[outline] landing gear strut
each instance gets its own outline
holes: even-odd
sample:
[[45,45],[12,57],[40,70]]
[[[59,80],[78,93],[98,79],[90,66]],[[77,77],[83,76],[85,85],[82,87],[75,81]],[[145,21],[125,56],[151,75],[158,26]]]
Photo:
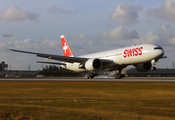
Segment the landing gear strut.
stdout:
[[151,70],[156,70],[156,67],[155,66],[158,61],[159,60],[154,60],[154,58],[151,62],[152,66]]
[[96,71],[95,73],[91,72],[92,73],[89,73],[87,77],[89,79],[93,79],[96,75],[97,77],[97,75]]

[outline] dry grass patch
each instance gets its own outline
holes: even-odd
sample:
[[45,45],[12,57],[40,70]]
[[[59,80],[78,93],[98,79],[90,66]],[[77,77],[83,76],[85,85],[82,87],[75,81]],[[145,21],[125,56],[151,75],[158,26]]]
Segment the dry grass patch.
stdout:
[[[130,119],[128,120],[143,119],[148,120],[171,119],[173,120],[175,116],[175,103],[174,105],[175,97],[175,83],[127,83],[105,82],[13,82],[7,81],[9,82],[0,82],[0,119],[19,119],[23,118],[36,120],[39,119],[77,119],[96,119]],[[77,100],[76,102],[73,100]]]

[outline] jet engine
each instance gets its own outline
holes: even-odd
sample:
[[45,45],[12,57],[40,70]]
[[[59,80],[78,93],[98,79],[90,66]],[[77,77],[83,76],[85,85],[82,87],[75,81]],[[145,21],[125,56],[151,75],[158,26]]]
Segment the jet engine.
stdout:
[[138,72],[146,72],[150,70],[152,66],[150,62],[146,63],[137,64],[135,67]]
[[100,60],[96,58],[90,58],[92,59],[88,59],[85,63],[85,68],[89,71],[97,70],[101,68],[102,67],[102,63],[101,60]]

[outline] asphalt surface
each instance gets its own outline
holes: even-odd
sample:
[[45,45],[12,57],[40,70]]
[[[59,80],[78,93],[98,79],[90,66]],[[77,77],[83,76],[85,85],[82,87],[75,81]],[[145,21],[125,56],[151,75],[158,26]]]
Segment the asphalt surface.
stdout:
[[148,82],[163,83],[175,83],[175,77],[126,77],[121,79],[107,78],[96,78],[92,79],[80,78],[0,78],[0,81],[42,81],[40,82],[48,81],[63,82]]

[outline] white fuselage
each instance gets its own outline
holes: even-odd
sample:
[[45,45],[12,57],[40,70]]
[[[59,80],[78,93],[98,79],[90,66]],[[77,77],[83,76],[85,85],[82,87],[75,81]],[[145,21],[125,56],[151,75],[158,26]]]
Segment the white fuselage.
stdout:
[[[87,58],[91,58],[106,59],[114,61],[109,65],[107,66],[102,66],[101,70],[102,69],[111,68],[115,69],[114,68],[118,69],[116,68],[129,65],[135,65],[141,63],[151,62],[153,60],[157,60],[161,58],[164,54],[164,50],[158,45],[152,44],[142,44],[138,45],[133,45],[133,46],[116,49],[100,52],[86,55],[80,56],[77,57]],[[79,72],[86,71],[88,70],[80,68],[80,63],[73,62],[75,63],[66,63],[65,62],[66,66],[62,66],[62,67],[70,70]]]

